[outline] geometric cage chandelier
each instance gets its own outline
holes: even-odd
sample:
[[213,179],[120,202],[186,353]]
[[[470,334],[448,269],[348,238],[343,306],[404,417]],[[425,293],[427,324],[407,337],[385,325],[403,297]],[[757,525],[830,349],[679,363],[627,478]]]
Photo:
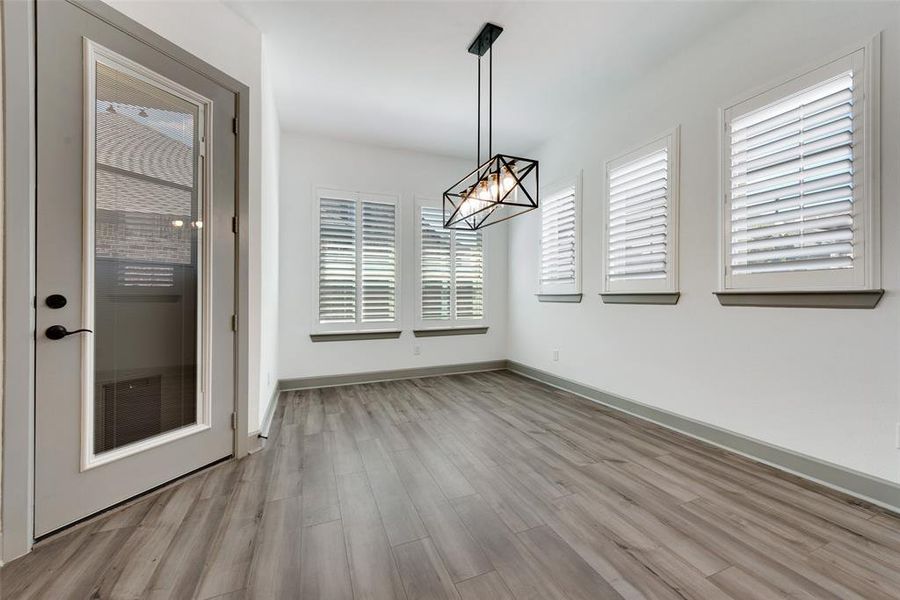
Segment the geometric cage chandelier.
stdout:
[[[504,154],[492,155],[492,46],[503,30],[497,25],[486,23],[468,48],[468,52],[477,56],[478,85],[477,136],[476,168],[443,193],[443,220],[445,229],[477,230],[538,208],[538,161]],[[488,52],[487,137],[487,160],[481,163],[482,119],[482,80],[481,59]]]

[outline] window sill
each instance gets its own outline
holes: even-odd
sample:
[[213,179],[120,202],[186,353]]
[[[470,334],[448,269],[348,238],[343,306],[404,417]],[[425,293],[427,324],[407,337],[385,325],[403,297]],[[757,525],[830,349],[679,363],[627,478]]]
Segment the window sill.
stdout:
[[310,334],[310,340],[313,342],[353,341],[380,339],[395,339],[400,337],[402,331],[396,330],[397,331],[371,331],[349,332],[336,332],[318,333]]
[[465,327],[439,328],[417,329],[413,331],[415,337],[434,337],[445,336],[468,335],[478,335],[487,333],[488,327]]
[[564,294],[550,294],[538,293],[536,295],[539,302],[562,303],[580,303],[582,300],[582,293]]
[[602,300],[605,304],[645,304],[668,305],[676,305],[680,297],[680,292],[670,292],[658,293],[652,292],[630,293],[617,293],[600,293]]
[[884,293],[883,289],[877,290],[841,291],[778,292],[746,291],[726,291],[714,292],[722,306],[789,307],[824,308],[841,308],[872,309],[877,305]]

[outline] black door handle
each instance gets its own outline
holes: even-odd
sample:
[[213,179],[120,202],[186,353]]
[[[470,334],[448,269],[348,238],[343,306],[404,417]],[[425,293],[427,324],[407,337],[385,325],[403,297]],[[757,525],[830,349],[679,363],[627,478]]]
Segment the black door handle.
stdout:
[[46,329],[45,333],[48,338],[52,340],[60,340],[70,335],[83,332],[88,333],[94,333],[89,329],[80,329],[69,331],[62,325],[53,325]]

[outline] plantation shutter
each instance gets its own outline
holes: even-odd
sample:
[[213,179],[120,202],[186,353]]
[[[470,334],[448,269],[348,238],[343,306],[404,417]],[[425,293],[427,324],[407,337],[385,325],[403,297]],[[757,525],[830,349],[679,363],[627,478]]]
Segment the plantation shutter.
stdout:
[[319,207],[319,323],[352,323],[356,321],[357,291],[357,246],[356,231],[357,217],[356,202],[351,200],[320,198]]
[[667,275],[669,236],[668,228],[670,205],[669,180],[669,148],[661,148],[634,160],[609,169],[607,252],[607,277],[609,282],[633,280],[665,279]]
[[480,319],[484,317],[484,284],[483,280],[484,270],[483,241],[481,231],[454,230],[454,267],[456,318],[467,320]]
[[452,319],[451,231],[443,228],[442,209],[437,208],[421,207],[421,245],[420,249],[421,271],[421,316],[423,320],[447,320]]
[[541,239],[541,286],[573,286],[573,290],[576,283],[576,189],[570,186],[560,193],[545,199],[541,211],[542,222]]
[[426,321],[443,321],[447,326],[458,320],[470,321],[484,319],[484,254],[482,233],[478,231],[454,230],[444,229],[442,208],[420,207],[420,284],[421,320]]
[[729,264],[733,275],[853,268],[854,258],[854,105],[857,100],[852,70],[730,121],[730,231]]
[[362,291],[361,302],[362,322],[390,322],[395,321],[396,279],[396,207],[392,204],[364,201],[361,203],[362,223],[361,266]]

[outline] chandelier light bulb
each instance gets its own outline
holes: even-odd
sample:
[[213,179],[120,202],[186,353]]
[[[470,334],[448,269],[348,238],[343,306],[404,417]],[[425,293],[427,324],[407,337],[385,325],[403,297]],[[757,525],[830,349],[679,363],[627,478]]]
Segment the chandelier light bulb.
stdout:
[[505,169],[504,174],[502,180],[502,185],[504,194],[508,190],[512,189],[515,183],[515,178],[514,178],[510,169]]
[[479,186],[480,187],[478,195],[478,200],[488,201],[492,199],[492,195],[490,187],[486,181]]

